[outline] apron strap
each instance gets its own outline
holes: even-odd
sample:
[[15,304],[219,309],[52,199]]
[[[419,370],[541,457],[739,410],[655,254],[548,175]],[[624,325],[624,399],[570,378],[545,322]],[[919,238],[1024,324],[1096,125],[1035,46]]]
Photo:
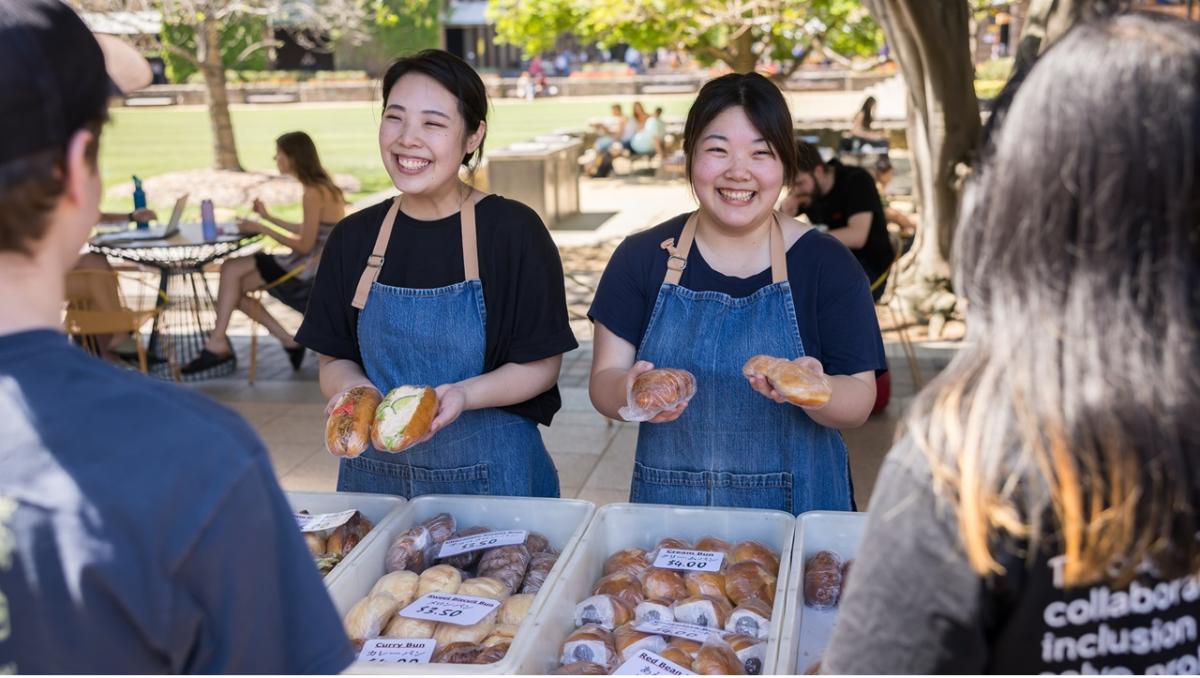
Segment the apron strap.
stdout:
[[475,215],[475,205],[489,194],[483,193],[472,196],[466,200],[461,209],[460,214],[462,233],[462,245],[465,280],[475,280],[480,279],[477,248],[477,235]]
[[367,264],[360,277],[352,302],[352,307],[362,310],[365,306],[372,284],[377,280],[384,262],[384,256],[400,206],[401,196],[397,196],[393,201],[383,221],[371,254],[368,259]]
[[[696,232],[698,220],[698,211],[689,217],[680,236],[678,246],[671,239],[665,240],[660,246],[668,252],[667,272],[664,278],[664,284],[678,285],[687,264],[687,258],[692,246]],[[773,222],[769,232],[769,245],[771,257],[772,280],[773,285],[788,280],[786,250],[778,212],[773,215]]]

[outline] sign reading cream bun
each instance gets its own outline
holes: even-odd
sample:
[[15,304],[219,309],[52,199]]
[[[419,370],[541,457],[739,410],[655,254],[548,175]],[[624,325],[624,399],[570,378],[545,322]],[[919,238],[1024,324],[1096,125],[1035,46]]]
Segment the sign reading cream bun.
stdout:
[[437,411],[437,398],[434,390],[427,386],[401,386],[390,391],[377,408],[371,431],[372,443],[377,450],[388,452],[400,452],[412,445],[428,433]]

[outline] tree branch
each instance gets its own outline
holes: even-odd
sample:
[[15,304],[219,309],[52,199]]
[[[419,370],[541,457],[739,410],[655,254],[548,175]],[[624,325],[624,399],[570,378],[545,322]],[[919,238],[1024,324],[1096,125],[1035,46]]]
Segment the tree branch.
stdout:
[[188,51],[181,48],[174,44],[165,41],[162,45],[167,51],[183,59],[198,68],[201,66],[201,62],[195,55]]

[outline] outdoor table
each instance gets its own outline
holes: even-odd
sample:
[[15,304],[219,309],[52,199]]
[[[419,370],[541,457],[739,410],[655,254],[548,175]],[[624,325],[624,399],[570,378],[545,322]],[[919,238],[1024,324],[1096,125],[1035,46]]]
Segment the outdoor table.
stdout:
[[[158,307],[162,310],[154,319],[148,343],[148,358],[150,374],[164,378],[174,378],[167,353],[171,349],[176,367],[182,367],[199,354],[215,324],[215,307],[214,296],[205,278],[204,267],[211,262],[224,258],[257,243],[263,236],[237,234],[222,234],[212,241],[206,241],[201,237],[199,224],[181,224],[179,233],[167,239],[109,242],[98,237],[89,242],[89,248],[96,253],[122,259],[158,270],[160,274]],[[228,375],[234,371],[236,365],[231,361],[205,371],[183,376],[183,380],[192,381]],[[169,343],[162,340],[164,333],[170,336]]]

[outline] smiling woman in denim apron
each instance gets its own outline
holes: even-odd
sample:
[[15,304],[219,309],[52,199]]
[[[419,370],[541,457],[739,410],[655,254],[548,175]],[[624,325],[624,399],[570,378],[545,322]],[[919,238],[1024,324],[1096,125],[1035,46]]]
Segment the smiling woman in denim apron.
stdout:
[[[867,282],[850,252],[833,238],[774,211],[775,202],[795,173],[797,163],[789,110],[778,88],[757,74],[731,74],[706,83],[688,114],[684,141],[688,176],[700,208],[626,239],[614,254],[599,285],[590,315],[596,326],[590,390],[592,402],[601,413],[616,419],[635,377],[654,367],[685,368],[697,377],[697,392],[690,402],[640,425],[631,499],[636,502],[769,508],[798,513],[814,509],[851,510],[853,503],[847,453],[838,429],[862,425],[874,401],[875,371],[884,367],[882,343]],[[797,360],[828,374],[834,393],[821,410],[790,405],[761,378],[745,379],[741,366],[757,353]]]
[[384,79],[384,108],[378,137],[384,165],[402,195],[351,215],[333,230],[297,340],[321,354],[320,386],[331,402],[349,388],[369,384],[384,394],[400,385],[431,385],[440,400],[429,436],[401,454],[387,454],[371,448],[357,458],[340,460],[338,490],[388,493],[409,497],[432,493],[481,494],[554,497],[560,494],[557,473],[536,425],[548,423],[561,404],[556,384],[563,353],[577,346],[568,324],[561,266],[556,247],[536,213],[520,203],[476,191],[459,179],[459,168],[480,155],[486,132],[487,95],[480,77],[466,63],[444,51],[429,50],[393,63]]

